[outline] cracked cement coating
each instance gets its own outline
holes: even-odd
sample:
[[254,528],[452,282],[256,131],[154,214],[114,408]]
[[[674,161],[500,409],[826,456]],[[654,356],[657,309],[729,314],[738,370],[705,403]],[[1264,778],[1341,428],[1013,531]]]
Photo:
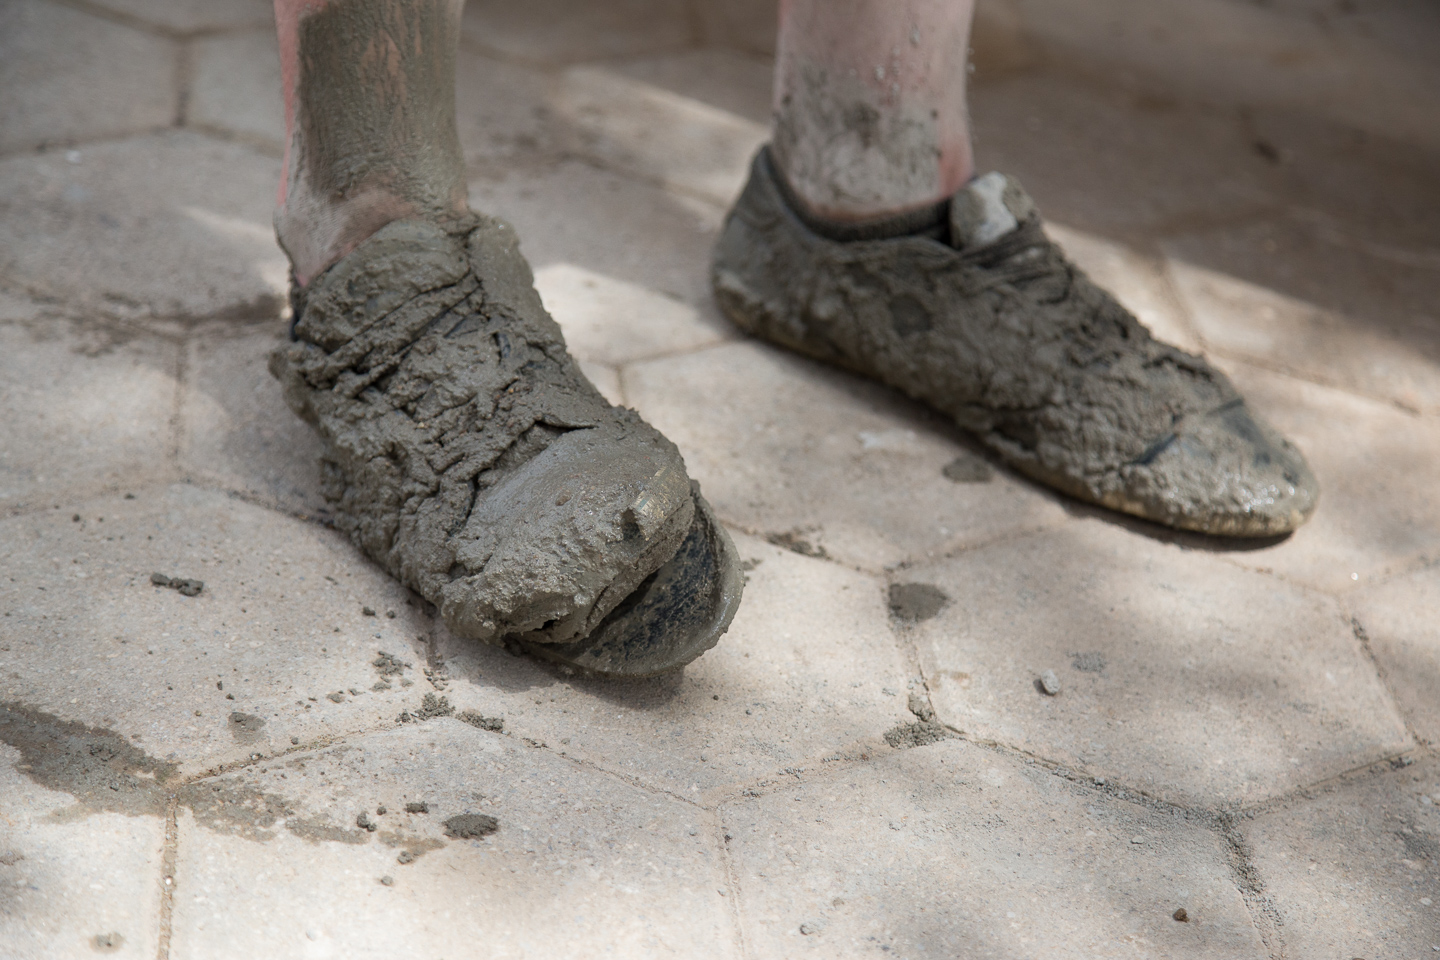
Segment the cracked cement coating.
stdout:
[[450,232],[425,221],[392,222],[297,295],[296,340],[277,349],[270,364],[292,409],[317,428],[325,444],[325,494],[337,507],[336,525],[391,574],[438,606],[448,629],[460,636],[494,643],[511,636],[533,643],[563,643],[587,636],[613,609],[675,553],[690,531],[696,505],[679,451],[632,411],[610,406],[580,373],[534,289],[531,273],[508,224],[475,216]]
[[1204,360],[1158,342],[1120,303],[1089,281],[1045,236],[1038,213],[1017,182],[994,173],[979,178],[953,197],[941,238],[905,232],[846,242],[831,237],[828,226],[804,216],[763,149],[717,246],[711,275],[718,303],[741,328],[802,353],[884,381],[950,416],[1021,472],[1075,497],[1182,529],[1232,536],[1271,536],[1295,530],[1313,512],[1319,488],[1300,451],[1252,414],[1228,379]]

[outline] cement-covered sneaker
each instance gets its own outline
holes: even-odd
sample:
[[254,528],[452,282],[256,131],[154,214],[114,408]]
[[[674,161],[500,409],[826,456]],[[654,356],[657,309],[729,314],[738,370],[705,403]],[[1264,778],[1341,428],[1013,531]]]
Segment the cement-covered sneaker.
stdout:
[[580,372],[534,289],[532,274],[507,223],[474,215],[446,225],[411,219],[388,224],[294,296],[293,338],[273,353],[270,366],[292,408],[315,427],[324,442],[325,493],[336,509],[336,523],[367,555],[438,607],[448,629],[464,638],[519,645],[593,672],[638,676],[679,668],[716,643],[738,605],[742,580],[734,547],[687,476],[679,450],[633,411],[610,405]]
[[1046,237],[1034,205],[1015,180],[994,172],[978,178],[931,210],[879,222],[834,225],[806,216],[763,149],[756,158],[745,190],[727,220],[714,254],[712,280],[718,303],[737,325],[759,337],[887,383],[949,415],[1022,473],[1082,500],[1182,529],[1235,537],[1264,537],[1292,532],[1315,508],[1319,486],[1299,450],[1251,412],[1228,378],[1201,358],[1157,341],[1124,307],[1092,282]]

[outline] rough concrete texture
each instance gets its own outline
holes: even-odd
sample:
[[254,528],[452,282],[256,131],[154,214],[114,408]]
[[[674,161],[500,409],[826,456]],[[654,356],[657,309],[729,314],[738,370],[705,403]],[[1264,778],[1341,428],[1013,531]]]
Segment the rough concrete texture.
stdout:
[[[1176,288],[1205,342],[1218,351],[1394,403],[1406,410],[1440,411],[1440,378],[1434,373],[1440,352],[1440,333],[1434,322],[1434,279],[1440,267],[1440,245],[1423,255],[1380,241],[1336,239],[1328,217],[1317,214],[1315,221],[1269,221],[1214,233],[1193,235],[1164,245],[1173,262]],[[1297,260],[1313,265],[1313,271],[1296,272],[1283,265]],[[1440,201],[1439,191],[1425,203],[1433,210]]]
[[1335,592],[1376,583],[1440,555],[1440,497],[1430,480],[1431,466],[1440,454],[1440,434],[1434,421],[1369,398],[1239,364],[1226,364],[1241,389],[1272,415],[1278,427],[1306,448],[1319,475],[1325,477],[1327,504],[1333,496],[1334,508],[1317,511],[1317,518],[1290,538],[1252,550],[1227,554],[1233,562]]
[[219,142],[181,131],[79,147],[77,151],[15,156],[0,163],[0,276],[38,292],[57,297],[94,313],[124,317],[260,319],[279,315],[288,267],[274,240],[271,216],[279,163],[238,144]]
[[680,446],[692,471],[725,517],[800,553],[821,556],[870,570],[1062,521],[1066,511],[1050,496],[1008,473],[996,473],[978,483],[958,483],[943,474],[957,458],[982,467],[989,461],[939,417],[875,385],[750,342],[631,366],[626,371],[627,398],[653,423]]
[[1362,631],[1388,685],[1392,689],[1408,723],[1420,739],[1432,746],[1440,744],[1440,699],[1434,695],[1440,688],[1440,626],[1433,613],[1440,608],[1440,572],[1432,562],[1423,569],[1359,592],[1348,599],[1347,606]]
[[501,218],[514,225],[523,253],[537,272],[555,263],[568,263],[678,299],[695,308],[703,321],[728,338],[736,335],[733,325],[723,319],[714,304],[704,272],[696,272],[693,264],[706,262],[724,211],[718,207],[677,195],[579,160],[550,158],[544,164],[506,170],[503,176],[483,176],[470,181],[470,207]]
[[301,515],[328,519],[331,511],[323,495],[319,461],[324,447],[312,429],[288,410],[267,367],[269,355],[284,339],[289,324],[281,322],[259,325],[221,324],[209,330],[210,335],[191,342],[186,360],[188,375],[181,403],[182,422],[180,461],[187,476],[201,478],[240,493],[248,499]]
[[726,338],[712,325],[704,322],[696,309],[674,297],[661,296],[645,288],[567,263],[556,263],[537,271],[535,285],[547,309],[562,329],[568,349],[579,361],[615,366],[662,356],[687,353],[723,342]]
[[501,0],[478,0],[466,4],[463,26],[465,40],[503,59],[515,59],[550,65],[587,60],[597,60],[659,52],[684,47],[692,41],[693,30],[686,0],[617,0],[602,4],[576,3],[571,0],[542,0],[520,6]]
[[194,74],[188,104],[188,123],[203,129],[212,129],[258,143],[272,151],[283,150],[285,139],[283,106],[280,83],[278,51],[274,29],[265,29],[225,34],[194,41]]
[[[289,748],[291,736],[307,742],[392,722],[401,711],[421,701],[429,620],[415,605],[420,602],[378,569],[356,561],[354,548],[340,535],[218,493],[181,485],[138,487],[132,500],[118,492],[4,520],[4,542],[32,544],[30,552],[10,552],[0,563],[0,616],[5,673],[0,678],[0,699],[118,735],[156,760],[179,764],[185,773]],[[380,689],[373,661],[381,649],[418,665]],[[193,598],[151,584],[151,572],[202,580],[206,589]],[[254,726],[234,730],[229,716],[236,711],[265,720],[256,737]]]
[[[278,761],[193,785],[196,794],[227,797],[271,812],[250,822],[233,820],[235,807],[203,807],[181,816],[179,868],[187,883],[176,891],[172,955],[195,957],[344,955],[353,957],[486,955],[512,957],[585,955],[598,944],[625,957],[733,957],[726,872],[714,841],[712,814],[684,802],[644,791],[513,740],[444,718],[427,725],[374,734],[326,751],[296,753]],[[447,839],[443,821],[466,812],[494,816],[499,829],[479,839]],[[372,833],[355,827],[359,811],[379,827]],[[406,801],[423,800],[428,813],[405,813]],[[533,912],[541,903],[550,920],[537,924]]]
[[1241,832],[1254,860],[1257,876],[1282,928],[1290,955],[1310,957],[1432,957],[1440,946],[1440,770],[1433,757],[1417,762],[1408,757],[1359,772],[1358,776],[1322,786],[1240,825]]
[[[980,740],[993,740],[1179,802],[1211,806],[1260,801],[1404,749],[1412,743],[1350,624],[1334,601],[1270,578],[1238,570],[1215,557],[1155,542],[1098,520],[1085,520],[1045,533],[905,570],[905,579],[934,584],[953,601],[950,606],[912,629],[940,719]],[[1062,694],[1044,697],[1035,682],[1046,668],[1066,678]]]
[[[4,822],[0,829],[0,938],[5,956],[25,960],[54,957],[58,960],[90,960],[98,950],[116,957],[148,960],[156,955],[163,884],[162,851],[166,835],[161,817],[134,815],[77,801],[62,785],[38,783],[34,766],[45,760],[13,746],[12,742],[35,743],[29,719],[5,710],[0,715],[0,796],[4,796]],[[116,764],[113,756],[85,755],[97,768]]]
[[103,18],[52,3],[13,0],[0,9],[0,89],[7,91],[0,101],[0,155],[48,145],[59,146],[164,127],[173,121],[178,103],[173,78],[179,53],[172,43]]
[[[1235,884],[1226,845],[1201,824],[1056,777],[1041,767],[976,746],[953,741],[888,757],[864,772],[854,767],[829,770],[758,799],[732,801],[720,810],[740,895],[743,934],[757,958],[889,956],[922,958],[1042,956],[1047,957],[1260,957],[1267,953]],[[1193,921],[1175,922],[1173,912],[1183,906]]]
[[1015,181],[994,173],[974,181],[949,200],[948,246],[910,232],[837,243],[802,221],[767,151],[762,153],[717,245],[713,270],[717,300],[736,324],[762,338],[893,385],[950,417],[1021,472],[1072,496],[1174,527],[1227,536],[1254,537],[1286,533],[1301,525],[1313,510],[1320,490],[1300,451],[1252,413],[1225,376],[1200,358],[1161,343],[1112,297],[1093,285],[1045,236],[1032,202]]
[[273,5],[265,0],[98,0],[94,6],[139,21],[165,32],[182,35],[251,28],[273,27]]
[[[764,126],[769,125],[773,95],[773,69],[771,60],[724,47],[706,47],[650,57],[642,57],[613,63],[608,67],[612,73],[714,108],[721,112],[713,115],[718,121],[727,114]],[[705,4],[708,11],[723,11],[728,4]]]
[[[325,525],[309,430],[283,409],[262,357],[284,327],[279,296],[285,269],[271,236],[280,113],[266,1],[40,0],[8,5],[52,24],[6,76],[5,103],[46,106],[0,114],[0,141],[37,128],[88,131],[83,143],[0,160],[1,475],[24,488],[1,519],[0,611],[0,712],[0,824],[0,954],[31,958],[117,956],[568,956],[600,942],[630,955],[1387,957],[1433,956],[1434,858],[1425,863],[1436,737],[1432,564],[1440,556],[1429,281],[1440,240],[1433,148],[1343,125],[1327,88],[1293,81],[1324,62],[1354,75],[1355,38],[1413,65],[1440,45],[1435,11],[1411,0],[1188,1],[1177,17],[1298,22],[1297,53],[1329,36],[1323,59],[1293,61],[1241,31],[1116,32],[1110,0],[1028,19],[1011,0],[980,0],[971,93],[980,167],[1018,174],[1070,256],[1167,341],[1204,350],[1313,462],[1326,492],[1314,519],[1290,538],[1233,547],[1107,517],[1030,484],[896,393],[740,337],[714,306],[705,269],[725,209],[685,187],[715,173],[704,152],[655,153],[663,137],[592,114],[572,124],[551,103],[573,65],[636,83],[707,137],[768,118],[767,63],[713,37],[764,37],[774,23],[750,0],[472,4],[458,65],[459,128],[474,206],[512,221],[583,373],[612,401],[635,403],[676,441],[734,529],[750,583],[728,640],[675,678],[612,684],[451,636],[417,599]],[[991,725],[1023,729],[1036,756],[975,744],[981,727],[956,712],[982,681],[1002,684]],[[1243,54],[1244,97],[1228,75],[1199,84],[1218,37]],[[962,649],[978,623],[968,689],[933,670],[933,651]],[[1209,784],[1178,808],[1137,798],[1161,782]],[[166,136],[107,125],[163,101]],[[1098,44],[1062,49],[1046,37],[1083,13]],[[497,815],[495,833],[456,841],[446,822]],[[1205,808],[1244,787],[1241,765],[1273,799]],[[153,574],[205,581],[196,597],[151,584]],[[1143,15],[1166,29],[1178,0],[1158,0]],[[1049,697],[1034,685],[1051,670],[1061,691]]]
[[574,126],[583,150],[608,164],[635,172],[640,177],[717,204],[728,205],[739,194],[750,158],[767,139],[767,126],[606,68],[582,66],[567,70],[558,81],[552,103],[559,116]]
[[770,786],[794,776],[784,770],[814,769],[835,759],[884,752],[883,732],[914,718],[905,707],[911,673],[890,641],[883,599],[871,578],[740,535],[735,540],[749,572],[744,601],[724,641],[678,676],[621,685],[573,677],[497,650],[439,636],[449,695],[457,710],[472,709],[485,716],[504,715],[506,732],[649,785],[697,800],[726,795],[737,783]]
[[179,360],[176,345],[116,329],[57,316],[52,306],[16,297],[20,310],[3,311],[20,317],[0,325],[0,416],[7,423],[0,444],[0,508],[49,507],[57,496],[70,498],[164,476],[170,468],[165,458],[173,442],[173,419]]

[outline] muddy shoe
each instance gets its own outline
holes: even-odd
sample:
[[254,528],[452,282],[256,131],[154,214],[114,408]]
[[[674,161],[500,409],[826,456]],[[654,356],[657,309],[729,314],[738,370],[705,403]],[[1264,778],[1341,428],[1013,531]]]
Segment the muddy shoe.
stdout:
[[[687,477],[678,449],[632,411],[611,406],[580,373],[534,289],[531,273],[508,224],[477,216],[446,229],[421,220],[390,223],[296,295],[292,340],[273,353],[270,364],[292,409],[317,429],[327,448],[322,463],[326,497],[336,506],[337,526],[394,576],[435,604],[453,634],[487,642],[517,642],[594,672],[645,675],[681,667],[718,641],[739,603],[740,579],[734,548]],[[584,656],[602,626],[609,657]],[[689,615],[660,622],[679,603]]]
[[1080,499],[1182,529],[1239,537],[1277,536],[1297,528],[1312,513],[1319,488],[1300,451],[1251,413],[1229,380],[1202,359],[1156,341],[1133,316],[1083,275],[1044,234],[1040,217],[1018,183],[995,172],[978,178],[938,208],[883,223],[834,226],[805,217],[763,149],[717,244],[712,279],[719,304],[741,328],[797,351],[879,379],[951,416],[1021,472]]

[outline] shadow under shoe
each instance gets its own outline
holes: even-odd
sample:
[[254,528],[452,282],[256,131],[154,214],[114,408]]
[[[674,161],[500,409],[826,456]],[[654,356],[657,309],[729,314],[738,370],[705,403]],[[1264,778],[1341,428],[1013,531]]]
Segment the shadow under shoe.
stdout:
[[888,223],[834,226],[805,216],[763,149],[755,159],[745,191],[728,217],[715,251],[712,278],[718,303],[740,328],[783,346],[883,381],[951,416],[1022,473],[1080,499],[1181,529],[1238,537],[1266,537],[1291,532],[1314,510],[1319,486],[1299,450],[1251,413],[1227,377],[1202,359],[1155,340],[1137,319],[1069,262],[1047,237],[1033,204],[1015,180],[993,173],[973,181],[942,206]]
[[[739,569],[734,550],[688,478],[678,449],[632,411],[611,406],[580,373],[533,287],[533,278],[508,224],[474,215],[447,227],[424,221],[397,221],[382,229],[297,294],[293,341],[276,349],[269,364],[292,408],[315,427],[325,443],[326,495],[336,507],[337,523],[366,554],[438,607],[447,627],[456,635],[488,642],[514,640],[573,652],[629,598],[633,609],[654,592],[641,589],[670,564],[669,581],[703,610],[663,637],[644,635],[645,654],[585,668],[636,676],[680,667],[718,641],[738,603],[739,588],[716,593],[716,583]],[[699,538],[710,564],[672,563],[682,546]]]

